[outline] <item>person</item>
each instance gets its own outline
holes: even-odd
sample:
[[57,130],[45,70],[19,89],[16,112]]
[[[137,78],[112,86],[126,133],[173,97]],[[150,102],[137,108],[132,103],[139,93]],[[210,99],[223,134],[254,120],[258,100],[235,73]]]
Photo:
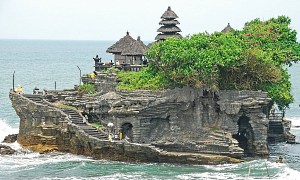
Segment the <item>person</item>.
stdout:
[[109,141],[112,141],[112,135],[113,134],[109,133],[108,138]]
[[88,121],[88,116],[86,115],[83,117],[85,118],[85,122],[83,123],[87,123]]
[[281,156],[280,155],[278,160],[276,160],[276,163],[283,163],[283,157]]
[[35,88],[33,90],[33,94],[38,94],[39,90],[39,87],[38,89],[36,85]]
[[23,89],[21,85],[19,84],[17,88],[16,87],[15,92],[19,94],[23,94]]
[[119,140],[122,140],[123,136],[123,134],[121,130],[119,130]]
[[96,70],[95,72],[94,70],[90,75],[91,80],[92,79],[96,79],[95,78],[97,74]]
[[85,123],[86,125],[87,121],[86,118],[87,117],[83,116],[83,123]]
[[108,133],[112,133],[113,132],[113,128],[114,124],[111,122],[110,121],[107,125],[108,131]]

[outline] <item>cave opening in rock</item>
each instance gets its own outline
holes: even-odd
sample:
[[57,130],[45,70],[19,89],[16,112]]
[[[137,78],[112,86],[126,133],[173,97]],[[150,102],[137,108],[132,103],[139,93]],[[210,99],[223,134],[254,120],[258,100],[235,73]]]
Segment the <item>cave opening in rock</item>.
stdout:
[[126,138],[126,135],[128,139],[129,137],[129,140],[132,140],[133,136],[133,129],[132,131],[133,125],[130,123],[125,123],[121,126],[123,137]]
[[244,155],[247,156],[251,156],[253,153],[253,130],[250,123],[249,124],[250,118],[246,116],[241,116],[238,121],[238,133],[233,135],[232,137],[236,139],[239,143],[239,148],[240,146],[243,150],[244,148]]

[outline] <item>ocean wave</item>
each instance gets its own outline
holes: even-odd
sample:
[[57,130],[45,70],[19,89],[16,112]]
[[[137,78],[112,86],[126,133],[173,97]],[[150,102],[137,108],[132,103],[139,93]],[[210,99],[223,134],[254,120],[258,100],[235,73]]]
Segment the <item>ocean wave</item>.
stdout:
[[[51,152],[46,154],[42,154],[35,152],[31,152],[29,153],[17,153],[16,155],[4,156],[0,156],[0,171],[24,171],[24,169],[36,168],[37,167],[42,165],[53,164],[58,164],[66,162],[81,162],[96,161],[88,157],[66,153],[56,152]],[[85,164],[81,164],[82,167]]]
[[294,180],[299,179],[300,175],[300,172],[296,170],[292,169],[288,167],[283,167],[285,168],[282,168],[280,172],[275,176],[274,177],[273,179],[280,180],[284,179],[287,180]]
[[295,128],[300,128],[300,117],[288,117],[287,120],[290,120],[292,123],[292,127]]
[[206,170],[206,172],[201,172],[182,174],[175,177],[178,179],[234,179],[285,179],[287,180],[291,179],[295,179],[295,177],[299,177],[300,172],[289,167],[288,168],[288,164],[282,163],[278,163],[274,162],[264,159],[254,160],[241,163],[237,164],[211,165],[207,165],[203,166]]
[[9,135],[10,134],[16,134],[18,133],[18,129],[16,128],[12,128],[5,120],[1,119],[0,120],[0,142],[2,142],[4,140],[5,136]]

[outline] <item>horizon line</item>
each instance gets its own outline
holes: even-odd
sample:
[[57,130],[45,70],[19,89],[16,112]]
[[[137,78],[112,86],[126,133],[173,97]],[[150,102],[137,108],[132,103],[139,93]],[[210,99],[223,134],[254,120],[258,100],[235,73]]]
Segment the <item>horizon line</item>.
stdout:
[[[110,41],[115,42],[113,41],[117,41],[120,39],[116,40],[102,40],[86,39],[39,39],[23,38],[0,38],[0,40],[25,40],[40,41]],[[155,42],[153,41],[147,40],[143,40],[143,41],[148,42]]]

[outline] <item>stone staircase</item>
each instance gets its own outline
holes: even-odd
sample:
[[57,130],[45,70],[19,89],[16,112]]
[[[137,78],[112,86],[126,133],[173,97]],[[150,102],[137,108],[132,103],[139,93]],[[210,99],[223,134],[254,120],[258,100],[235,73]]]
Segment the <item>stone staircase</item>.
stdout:
[[43,104],[45,105],[43,101],[42,95],[36,94],[24,94],[23,96],[36,103]]
[[83,123],[83,119],[82,118],[78,113],[77,111],[70,109],[62,109],[63,112],[68,115],[69,119],[71,120],[73,124],[75,124],[80,127],[83,131],[89,135],[99,139],[106,139],[108,138],[107,135],[97,130],[95,127],[87,125],[86,123]]
[[[108,138],[107,135],[102,132],[98,131],[95,127],[87,125],[86,123],[83,123],[83,119],[82,118],[78,113],[77,111],[70,109],[60,109],[66,114],[67,114],[72,123],[76,125],[80,128],[86,133],[91,136],[100,139],[106,139]],[[43,96],[38,94],[24,94],[23,96],[34,102],[39,104],[48,105],[43,99]]]

